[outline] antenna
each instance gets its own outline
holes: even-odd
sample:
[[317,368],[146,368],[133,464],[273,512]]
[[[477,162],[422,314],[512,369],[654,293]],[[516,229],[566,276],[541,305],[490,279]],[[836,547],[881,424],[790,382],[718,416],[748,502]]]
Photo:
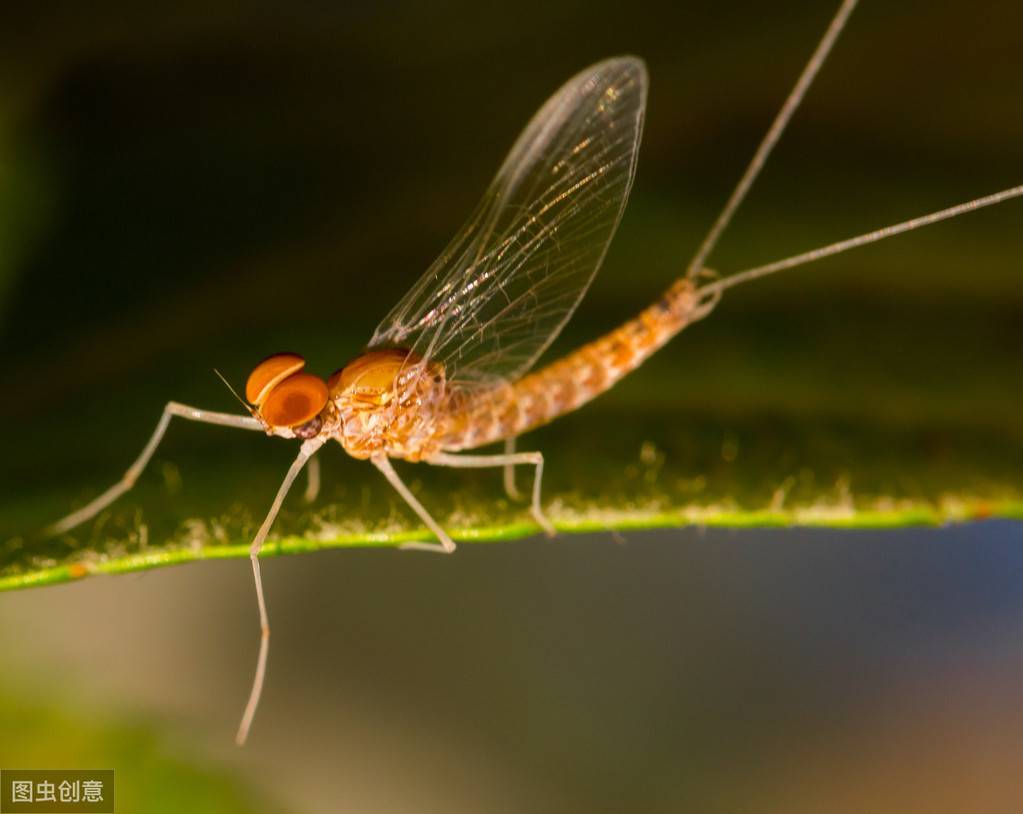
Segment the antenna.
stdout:
[[782,106],[741,179],[689,265],[685,276],[693,279],[702,270],[706,261],[740,205],[746,196],[827,57],[834,43],[844,27],[858,0],[843,0],[839,9],[792,90]]
[[697,290],[711,294],[718,294],[726,289],[751,280],[815,261],[945,220],[992,205],[1023,196],[1023,184],[1003,191],[909,220],[777,261],[731,274]]
[[242,399],[233,387],[218,369],[214,368],[213,371],[244,408],[248,412],[253,416],[256,417],[256,411]]

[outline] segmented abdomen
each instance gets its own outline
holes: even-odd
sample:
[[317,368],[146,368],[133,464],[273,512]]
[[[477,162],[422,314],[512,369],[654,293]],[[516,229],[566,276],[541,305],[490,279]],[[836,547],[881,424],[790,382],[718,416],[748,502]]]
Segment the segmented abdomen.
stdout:
[[557,361],[506,386],[462,399],[455,397],[440,442],[441,448],[453,451],[469,449],[519,435],[575,409],[607,390],[667,342],[694,318],[699,298],[691,282],[683,279],[674,283],[658,301],[618,328]]

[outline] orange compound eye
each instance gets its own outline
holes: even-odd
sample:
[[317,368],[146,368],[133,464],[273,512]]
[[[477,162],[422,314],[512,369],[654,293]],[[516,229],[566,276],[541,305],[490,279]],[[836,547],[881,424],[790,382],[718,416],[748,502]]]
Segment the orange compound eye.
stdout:
[[329,393],[326,383],[317,376],[306,373],[296,373],[281,381],[271,389],[260,407],[260,413],[269,425],[276,427],[294,427],[305,423],[317,416],[327,403]]
[[262,404],[276,385],[286,378],[302,369],[305,365],[304,359],[300,355],[289,353],[279,353],[271,356],[259,363],[249,376],[245,389],[246,399],[252,404],[258,406]]

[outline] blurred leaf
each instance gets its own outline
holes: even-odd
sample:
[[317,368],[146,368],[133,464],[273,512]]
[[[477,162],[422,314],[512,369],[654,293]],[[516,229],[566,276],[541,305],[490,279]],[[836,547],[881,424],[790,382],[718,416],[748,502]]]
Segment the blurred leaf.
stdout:
[[283,810],[247,787],[227,770],[210,765],[210,760],[191,760],[175,755],[174,745],[151,725],[142,721],[104,718],[100,712],[66,708],[55,703],[52,699],[29,698],[6,687],[0,690],[0,763],[5,767],[50,769],[79,768],[113,769],[115,773],[115,802],[118,811],[143,811],[149,814],[179,814],[185,810],[193,814],[251,814]]

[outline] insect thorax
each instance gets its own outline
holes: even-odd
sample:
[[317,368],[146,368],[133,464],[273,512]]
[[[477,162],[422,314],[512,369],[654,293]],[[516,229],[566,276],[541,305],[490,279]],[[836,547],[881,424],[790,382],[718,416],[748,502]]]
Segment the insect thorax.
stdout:
[[425,363],[404,349],[371,350],[357,358],[332,378],[332,398],[341,419],[336,438],[349,454],[357,458],[366,459],[381,451],[390,457],[419,460],[436,450],[437,425],[446,388],[443,369],[439,365]]

